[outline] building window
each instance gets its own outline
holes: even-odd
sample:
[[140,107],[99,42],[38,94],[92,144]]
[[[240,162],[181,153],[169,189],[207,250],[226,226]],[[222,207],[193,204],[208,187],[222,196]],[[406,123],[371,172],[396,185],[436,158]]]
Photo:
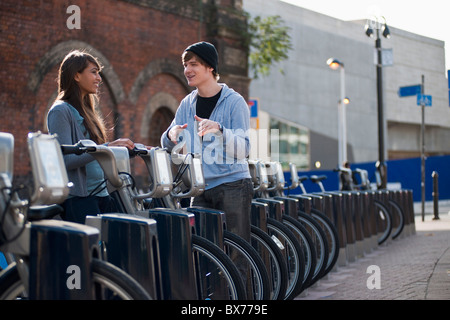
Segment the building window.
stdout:
[[[298,169],[310,169],[309,142],[309,131],[305,128],[298,125],[273,118],[270,119],[271,139],[271,155],[283,164],[283,169],[288,169],[288,163],[294,163]],[[278,136],[276,133],[278,129]],[[278,146],[278,153],[277,149]]]

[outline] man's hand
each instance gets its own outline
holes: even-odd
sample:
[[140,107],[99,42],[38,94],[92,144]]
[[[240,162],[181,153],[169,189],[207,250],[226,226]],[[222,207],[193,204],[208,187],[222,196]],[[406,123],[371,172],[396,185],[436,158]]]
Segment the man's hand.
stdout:
[[215,133],[219,131],[220,127],[219,123],[208,119],[204,119],[199,117],[195,114],[195,120],[199,122],[198,129],[198,134],[199,136],[203,136],[208,133]]
[[185,125],[176,125],[170,129],[169,133],[168,134],[169,139],[174,143],[177,144],[177,139],[179,135],[183,130],[187,128],[187,124],[183,124]]

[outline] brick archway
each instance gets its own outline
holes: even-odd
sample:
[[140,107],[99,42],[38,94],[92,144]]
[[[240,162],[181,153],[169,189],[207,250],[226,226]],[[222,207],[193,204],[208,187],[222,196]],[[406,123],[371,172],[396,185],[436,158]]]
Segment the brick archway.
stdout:
[[45,53],[36,65],[34,70],[31,74],[28,81],[28,87],[32,92],[36,93],[44,77],[55,65],[60,64],[64,57],[72,50],[76,49],[85,50],[99,59],[104,68],[102,72],[104,76],[104,80],[110,88],[112,97],[115,104],[119,104],[125,99],[126,95],[120,80],[109,61],[102,53],[87,43],[79,40],[69,40],[58,44]]
[[142,121],[140,135],[150,146],[159,146],[161,134],[167,129],[173,119],[179,104],[178,100],[169,93],[161,92],[154,95],[147,104]]
[[173,112],[167,107],[163,106],[154,111],[153,115],[149,124],[149,144],[153,146],[160,146],[161,133],[165,131],[172,121],[174,116]]
[[157,75],[163,73],[172,75],[185,88],[188,93],[193,89],[188,86],[184,76],[183,69],[180,65],[180,63],[172,60],[164,58],[165,59],[158,59],[150,62],[139,74],[134,82],[129,94],[129,100],[134,104],[135,104],[145,85],[148,81]]
[[102,71],[102,77],[106,88],[106,92],[101,93],[101,97],[100,110],[104,116],[109,128],[113,128],[117,120],[117,105],[125,100],[126,96],[120,80],[109,61],[101,52],[85,42],[77,40],[71,40],[62,42],[54,46],[43,55],[36,64],[28,79],[27,86],[37,97],[47,97],[36,101],[35,108],[35,114],[42,115],[42,120],[38,119],[34,124],[34,128],[38,128],[44,132],[47,130],[46,119],[46,115],[57,95],[57,90],[56,86],[51,92],[48,87],[50,76],[53,80],[56,76],[57,68],[67,54],[71,51],[76,49],[88,52],[97,58],[104,67]]

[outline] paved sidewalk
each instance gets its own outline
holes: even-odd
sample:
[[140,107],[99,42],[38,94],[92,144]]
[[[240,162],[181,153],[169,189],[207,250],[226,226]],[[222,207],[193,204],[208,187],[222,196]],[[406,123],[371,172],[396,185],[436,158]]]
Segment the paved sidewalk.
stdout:
[[415,204],[416,222],[415,220],[416,234],[401,237],[381,246],[353,262],[338,268],[300,295],[296,300],[450,300],[450,202],[443,202],[439,208],[439,220],[433,220],[432,206],[427,202],[425,213],[425,221],[422,221],[421,210],[421,204]]

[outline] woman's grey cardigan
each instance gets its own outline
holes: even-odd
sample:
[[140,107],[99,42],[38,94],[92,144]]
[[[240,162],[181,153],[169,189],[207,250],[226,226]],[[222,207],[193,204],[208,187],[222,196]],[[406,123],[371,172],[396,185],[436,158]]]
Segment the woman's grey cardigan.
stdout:
[[[71,145],[75,144],[81,140],[86,138],[77,122],[76,118],[71,110],[72,106],[66,102],[58,101],[50,108],[47,117],[47,127],[50,134],[56,134],[60,144],[66,144]],[[63,156],[67,171],[69,180],[73,185],[70,189],[69,194],[73,196],[83,196],[81,197],[88,196],[86,170],[86,164],[94,160],[94,158],[89,154],[85,154],[79,155],[71,154]]]

